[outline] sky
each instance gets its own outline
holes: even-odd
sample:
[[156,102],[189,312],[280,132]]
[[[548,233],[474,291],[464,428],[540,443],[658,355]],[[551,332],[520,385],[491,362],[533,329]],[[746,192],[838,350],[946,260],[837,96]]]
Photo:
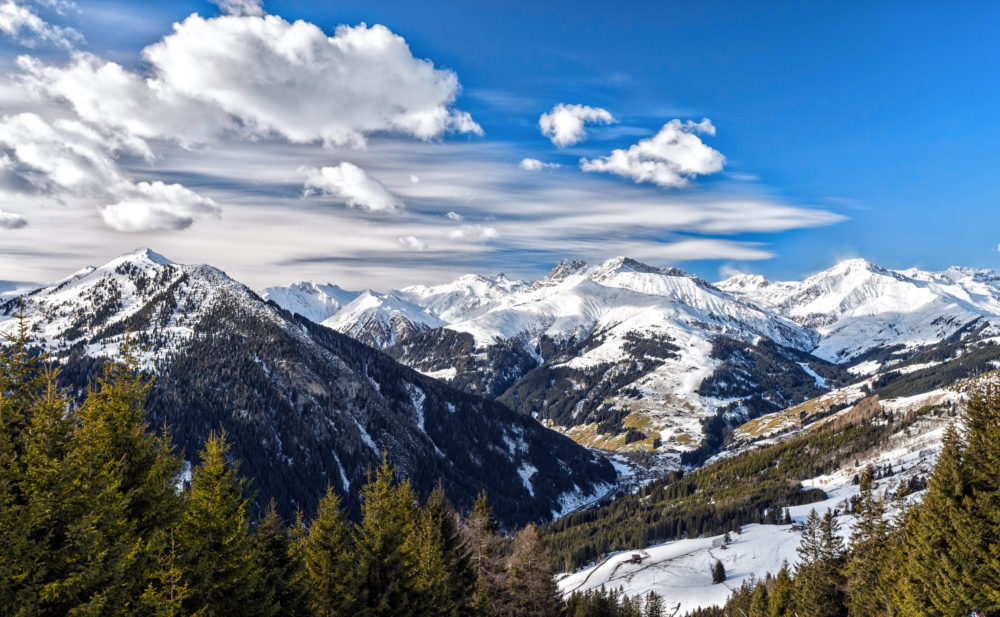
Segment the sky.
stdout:
[[0,0],[0,280],[45,282],[145,245],[180,263],[210,263],[255,288],[307,279],[373,289],[442,282],[468,272],[537,279],[562,257],[598,261],[621,255],[719,280],[735,272],[757,272],[773,279],[798,279],[847,257],[863,257],[887,267],[938,269],[959,265],[1000,269],[1000,122],[999,3],[886,3],[597,2],[257,2],[250,0],[159,2]]

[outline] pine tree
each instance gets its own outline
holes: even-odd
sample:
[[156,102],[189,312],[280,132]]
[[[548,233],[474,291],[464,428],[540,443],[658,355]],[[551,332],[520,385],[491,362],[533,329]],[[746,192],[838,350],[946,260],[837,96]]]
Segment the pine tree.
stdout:
[[509,592],[506,597],[503,614],[521,617],[555,617],[559,615],[559,593],[555,581],[551,555],[540,538],[537,527],[533,524],[529,524],[517,532],[513,541],[512,552],[507,563],[507,580]]
[[336,617],[340,615],[353,615],[356,603],[356,577],[351,533],[340,507],[340,499],[328,485],[326,493],[319,503],[317,514],[309,528],[308,534],[301,542],[303,559],[310,592],[310,606],[316,617]]
[[407,540],[413,531],[416,520],[416,500],[409,481],[395,483],[393,470],[384,455],[382,464],[374,475],[370,474],[368,481],[362,490],[362,519],[356,533],[356,553],[358,580],[358,614],[364,617],[407,617],[420,613],[419,595],[413,586],[414,558],[408,549]]
[[188,508],[179,530],[179,539],[184,551],[182,558],[185,582],[191,591],[185,607],[189,612],[210,617],[229,617],[270,614],[272,606],[257,606],[262,584],[258,567],[258,559],[249,532],[247,481],[239,476],[237,465],[227,460],[229,446],[225,432],[211,433],[200,455],[200,462],[193,472]]

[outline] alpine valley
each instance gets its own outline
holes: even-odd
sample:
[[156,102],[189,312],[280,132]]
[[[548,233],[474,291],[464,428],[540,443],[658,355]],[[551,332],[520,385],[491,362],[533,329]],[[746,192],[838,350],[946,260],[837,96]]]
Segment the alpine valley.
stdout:
[[[941,450],[945,430],[968,395],[990,381],[1000,359],[1000,273],[956,267],[940,272],[886,269],[861,259],[843,261],[800,282],[774,282],[746,273],[713,284],[674,268],[658,268],[622,256],[597,264],[563,260],[538,282],[466,274],[450,283],[386,291],[353,291],[309,281],[255,292],[211,265],[179,265],[148,249],[140,249],[42,286],[6,285],[0,300],[0,331],[13,335],[23,323],[34,345],[61,364],[61,380],[81,397],[108,358],[119,359],[128,340],[142,369],[155,378],[148,404],[151,425],[166,425],[189,463],[213,429],[225,429],[262,506],[271,497],[287,518],[297,510],[312,511],[328,485],[343,497],[349,517],[359,516],[358,489],[384,457],[424,497],[440,482],[460,511],[467,512],[482,489],[505,528],[542,521],[554,557],[569,573],[558,581],[564,594],[619,587],[635,598],[654,590],[686,610],[718,604],[756,574],[778,571],[799,543],[788,531],[815,507],[837,509],[849,530],[858,469],[879,469],[876,485],[887,495],[899,484],[919,494]],[[731,570],[726,585],[712,586],[701,567],[715,559]],[[723,559],[715,553],[728,529],[739,536]],[[622,562],[620,550],[640,551],[637,561]]]

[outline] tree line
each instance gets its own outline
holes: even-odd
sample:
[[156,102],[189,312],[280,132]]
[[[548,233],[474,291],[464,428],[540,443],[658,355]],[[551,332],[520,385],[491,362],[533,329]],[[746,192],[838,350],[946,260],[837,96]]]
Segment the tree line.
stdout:
[[398,477],[385,459],[360,490],[361,513],[357,523],[347,517],[339,497],[329,487],[315,512],[284,522],[272,503],[262,512],[254,512],[249,482],[229,454],[231,440],[224,432],[214,432],[204,443],[195,466],[188,470],[173,446],[167,426],[154,430],[146,423],[146,397],[150,388],[127,344],[121,362],[108,363],[80,400],[59,387],[59,369],[31,354],[24,325],[0,356],[0,614],[20,617],[136,615],[164,617],[435,616],[468,617],[559,616],[563,607],[553,577],[552,559],[533,524],[508,537],[502,533],[483,492],[467,516],[457,514],[440,486],[421,503],[409,481]]
[[775,575],[744,583],[722,607],[707,608],[690,613],[695,617],[718,617],[744,614],[750,617],[956,617],[974,614],[989,617],[1000,615],[1000,407],[1000,393],[992,390],[972,396],[960,423],[947,429],[942,452],[921,501],[907,505],[908,486],[902,482],[892,495],[896,507],[890,507],[889,494],[876,491],[877,470],[869,467],[859,476],[859,497],[851,504],[856,519],[849,548],[845,548],[834,512],[819,515],[813,510],[804,526],[795,569],[785,566]]

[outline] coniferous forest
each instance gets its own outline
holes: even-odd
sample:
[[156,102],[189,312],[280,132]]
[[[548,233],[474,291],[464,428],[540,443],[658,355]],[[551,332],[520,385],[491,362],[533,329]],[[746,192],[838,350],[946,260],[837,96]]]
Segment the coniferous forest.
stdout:
[[[469,513],[456,513],[440,486],[424,501],[384,460],[360,490],[361,516],[352,521],[330,488],[314,512],[299,512],[294,520],[284,521],[273,506],[254,512],[252,481],[240,475],[239,462],[229,456],[230,438],[221,430],[208,437],[188,474],[171,442],[170,427],[147,425],[145,399],[150,386],[127,347],[121,363],[110,363],[81,399],[60,388],[58,368],[30,353],[23,329],[0,356],[0,537],[0,614],[21,616],[92,615],[222,616],[233,615],[651,616],[667,614],[665,600],[653,593],[638,599],[610,589],[560,597],[554,579],[555,569],[623,539],[641,545],[661,533],[692,536],[717,532],[809,496],[780,491],[787,478],[818,472],[882,437],[872,418],[721,461],[687,476],[676,475],[646,489],[638,498],[665,513],[662,521],[624,498],[601,510],[566,517],[543,531],[532,523],[510,534],[501,529],[483,492]],[[742,585],[723,607],[700,609],[692,615],[855,617],[878,616],[1000,614],[1000,395],[990,392],[972,398],[963,417],[950,430],[924,499],[914,505],[900,486],[893,505],[875,496],[873,468],[859,474],[860,496],[852,506],[857,522],[848,548],[840,536],[835,512],[813,512],[804,525],[797,563]],[[698,493],[735,506],[707,519],[700,501],[669,501]],[[747,496],[734,488],[757,476],[756,492]],[[723,583],[726,574],[720,563],[705,575]],[[640,535],[617,538],[600,530],[613,528]],[[767,469],[794,466],[771,478]],[[580,533],[599,542],[587,546]]]

